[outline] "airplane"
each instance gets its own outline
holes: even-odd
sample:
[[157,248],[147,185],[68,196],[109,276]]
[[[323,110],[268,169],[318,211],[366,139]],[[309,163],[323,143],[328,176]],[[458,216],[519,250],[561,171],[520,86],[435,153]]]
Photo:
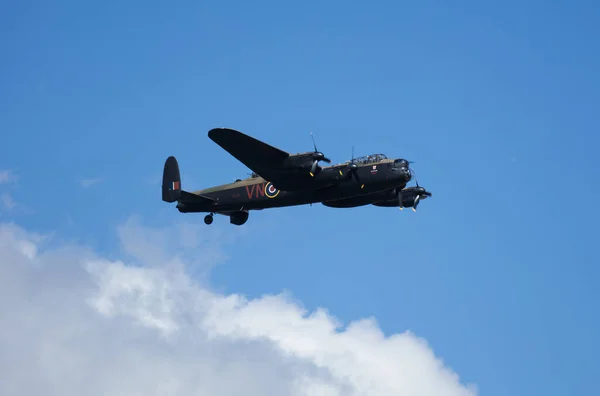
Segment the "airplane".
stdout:
[[177,202],[176,208],[182,213],[208,213],[204,219],[206,225],[212,224],[214,214],[229,216],[231,224],[241,226],[247,222],[250,211],[317,203],[334,208],[348,208],[369,205],[384,207],[411,207],[415,211],[420,201],[432,195],[422,186],[406,187],[415,172],[409,166],[410,162],[403,158],[391,159],[382,153],[355,158],[353,149],[351,161],[322,167],[319,162],[331,163],[330,159],[318,150],[313,136],[314,151],[292,154],[279,149],[236,130],[228,128],[213,128],[208,133],[208,137],[252,171],[250,177],[225,184],[191,192],[182,189],[179,166],[175,156],[168,157],[164,165],[162,185],[162,201],[169,203]]

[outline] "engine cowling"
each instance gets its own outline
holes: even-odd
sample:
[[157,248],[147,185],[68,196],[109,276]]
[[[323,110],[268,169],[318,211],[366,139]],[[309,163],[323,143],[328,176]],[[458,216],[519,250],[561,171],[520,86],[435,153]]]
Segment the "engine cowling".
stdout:
[[[418,194],[411,192],[403,192],[402,197],[402,207],[412,207]],[[399,207],[399,202],[397,197],[393,197],[388,199],[372,203],[374,206],[385,207]]]
[[249,212],[247,211],[238,211],[230,214],[230,223],[236,225],[240,226],[246,223],[249,217]]
[[361,197],[356,197],[338,200],[324,201],[321,203],[325,206],[335,208],[349,208],[363,206],[370,204],[373,200],[373,198],[366,196],[359,196]]
[[[416,208],[420,200],[424,199],[431,196],[431,193],[427,191],[422,187],[409,187],[402,190],[401,193],[401,201],[402,207],[411,207]],[[399,207],[400,205],[398,194],[393,192],[391,194],[392,196],[383,200],[373,203],[374,206],[387,207]]]

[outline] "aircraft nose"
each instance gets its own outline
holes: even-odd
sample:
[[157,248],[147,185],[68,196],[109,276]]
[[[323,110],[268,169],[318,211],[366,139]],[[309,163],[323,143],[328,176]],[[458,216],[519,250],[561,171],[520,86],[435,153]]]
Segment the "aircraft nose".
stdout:
[[405,159],[398,159],[394,161],[394,163],[393,167],[395,171],[397,171],[401,179],[405,182],[409,182],[412,178],[413,177],[412,172],[409,166],[409,162]]
[[405,176],[406,182],[409,182],[412,178],[413,177],[410,168],[408,168],[408,167],[404,169]]

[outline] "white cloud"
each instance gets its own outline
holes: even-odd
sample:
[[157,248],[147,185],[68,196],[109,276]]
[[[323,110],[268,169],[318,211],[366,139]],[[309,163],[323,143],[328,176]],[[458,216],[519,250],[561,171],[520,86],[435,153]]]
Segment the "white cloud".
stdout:
[[[50,246],[53,241],[11,225],[0,225],[0,325],[0,370],[4,379],[0,382],[0,394],[39,395],[178,395],[182,394],[251,396],[256,395],[373,395],[473,396],[476,391],[461,384],[456,374],[435,357],[425,341],[409,332],[385,337],[372,319],[357,320],[344,329],[324,309],[309,313],[286,295],[268,295],[251,301],[238,294],[222,295],[190,277],[188,272],[190,265],[211,267],[223,256],[214,245],[220,236],[196,230],[200,242],[189,240],[179,244],[177,237],[183,232],[180,226],[167,230],[151,230],[132,220],[120,228],[119,233],[127,259],[137,265],[105,259],[79,246]],[[208,246],[214,246],[205,261],[193,263],[188,258],[201,256]]]
[[9,210],[13,209],[16,205],[16,203],[10,194],[6,193],[2,193],[0,196],[0,200],[5,208]]
[[15,201],[11,194],[7,193],[0,193],[0,214],[10,215],[21,214],[30,214],[35,213],[28,208],[23,204]]
[[[19,202],[15,201],[12,194],[7,191],[0,193],[0,214],[13,214],[22,213],[31,214],[32,211]],[[18,180],[18,176],[11,170],[0,170],[0,185],[14,183]]]
[[81,187],[86,188],[92,187],[91,186],[102,182],[104,180],[101,178],[84,178],[86,179],[82,179],[78,182],[80,183]]
[[17,176],[10,170],[0,170],[0,184],[3,184],[16,181],[17,180]]

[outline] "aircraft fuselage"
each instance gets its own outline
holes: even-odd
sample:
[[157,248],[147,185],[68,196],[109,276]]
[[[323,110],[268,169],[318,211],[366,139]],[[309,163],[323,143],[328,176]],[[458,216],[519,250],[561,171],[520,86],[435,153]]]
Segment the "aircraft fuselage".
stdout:
[[346,165],[324,167],[316,177],[328,185],[318,190],[313,189],[288,191],[278,189],[274,184],[260,177],[249,178],[231,183],[193,192],[195,194],[210,198],[213,202],[187,203],[178,203],[177,208],[182,212],[210,212],[215,213],[244,210],[256,210],[342,200],[354,197],[367,197],[376,193],[398,188],[402,189],[411,178],[410,171],[394,168],[393,160],[383,162],[361,165],[356,171],[356,177],[348,176],[345,172]]

